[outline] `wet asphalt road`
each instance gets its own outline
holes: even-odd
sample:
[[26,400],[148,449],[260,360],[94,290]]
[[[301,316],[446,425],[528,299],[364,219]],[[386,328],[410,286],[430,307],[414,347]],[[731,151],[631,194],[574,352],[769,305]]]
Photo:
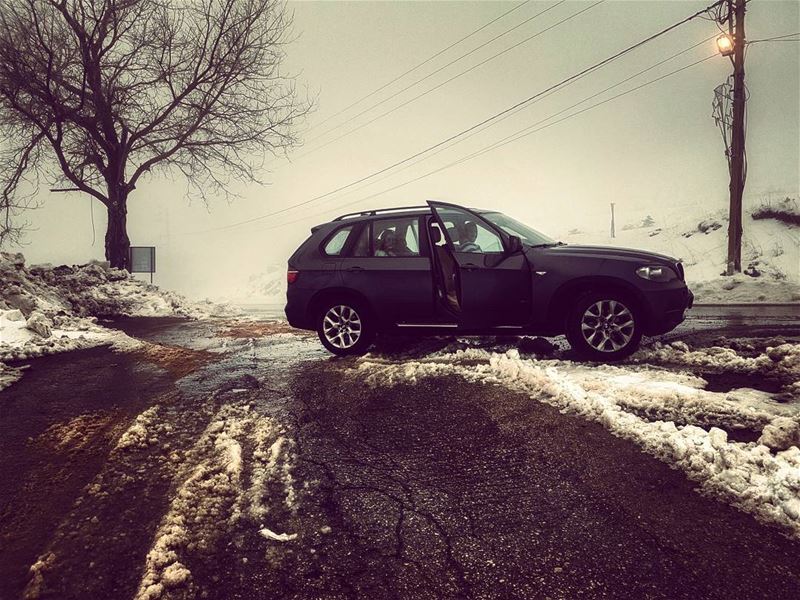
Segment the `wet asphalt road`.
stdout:
[[297,425],[298,450],[304,478],[320,480],[320,488],[304,506],[321,508],[317,523],[331,523],[335,533],[318,548],[299,548],[299,556],[282,567],[284,589],[299,597],[316,597],[331,592],[362,597],[589,598],[727,598],[792,597],[800,583],[798,546],[739,512],[696,493],[686,478],[627,442],[610,436],[603,428],[497,386],[466,386],[456,378],[441,378],[356,393],[349,382],[320,366],[306,370],[293,389],[302,402]]
[[[429,378],[417,384],[371,389],[348,371],[353,361],[329,358],[312,338],[289,335],[222,337],[218,323],[169,320],[130,320],[116,324],[132,335],[178,350],[170,360],[98,349],[34,360],[21,382],[0,393],[0,593],[0,598],[133,598],[156,531],[180,484],[164,455],[191,446],[222,405],[244,404],[284,425],[295,453],[291,471],[295,500],[289,509],[283,487],[271,485],[263,494],[269,502],[268,525],[273,531],[298,533],[295,541],[269,542],[256,533],[262,524],[243,519],[221,530],[212,547],[189,552],[192,588],[168,588],[163,597],[265,598],[800,598],[800,547],[746,514],[697,493],[685,476],[595,425],[498,386],[470,384],[453,377]],[[724,335],[800,335],[793,308],[760,319],[708,309],[674,335],[701,339]],[[133,456],[116,453],[114,445],[136,415],[157,403],[170,427],[164,439]],[[52,555],[45,570],[28,571],[38,558]],[[107,491],[97,495],[88,488],[100,478]],[[71,444],[61,443],[66,432],[82,432]],[[244,464],[252,459],[253,449],[243,443]]]
[[687,312],[687,320],[675,330],[662,338],[666,340],[675,339],[687,339],[697,343],[711,342],[716,336],[735,337],[767,337],[775,335],[800,337],[800,304],[796,305],[742,305],[736,306],[704,305],[696,306]]

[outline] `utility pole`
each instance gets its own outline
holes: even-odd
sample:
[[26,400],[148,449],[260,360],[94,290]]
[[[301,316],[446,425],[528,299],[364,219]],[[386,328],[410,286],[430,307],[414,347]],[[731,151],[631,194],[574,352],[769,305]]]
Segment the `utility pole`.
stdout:
[[733,41],[733,53],[731,57],[733,65],[733,113],[731,137],[730,180],[729,188],[730,198],[728,238],[727,274],[731,275],[742,270],[741,261],[742,229],[742,200],[745,182],[745,131],[744,126],[746,97],[744,60],[745,54],[745,18],[746,4],[745,0],[728,0],[728,11],[729,31]]
[[612,202],[610,203],[611,209],[611,221],[610,236],[611,238],[615,238],[615,221],[614,208],[615,204],[616,203]]

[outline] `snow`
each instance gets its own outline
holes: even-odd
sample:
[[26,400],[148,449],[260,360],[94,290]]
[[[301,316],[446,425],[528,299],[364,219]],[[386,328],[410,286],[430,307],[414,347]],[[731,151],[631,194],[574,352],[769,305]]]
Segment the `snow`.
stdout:
[[138,449],[145,448],[150,444],[150,428],[158,421],[159,409],[157,405],[146,410],[138,415],[132,424],[123,434],[118,441],[116,447],[121,450],[125,450],[134,448]]
[[[659,349],[654,357],[688,365],[721,366],[731,361],[733,370],[767,376],[781,376],[787,382],[781,402],[768,393],[745,389],[717,392],[706,390],[706,380],[688,371],[669,371],[652,364],[591,365],[559,360],[524,359],[515,348],[501,353],[474,348],[437,352],[415,360],[399,360],[372,354],[358,360],[352,374],[375,386],[390,386],[402,382],[412,384],[424,377],[458,375],[470,381],[500,384],[567,412],[602,424],[613,434],[637,443],[648,453],[685,472],[688,477],[700,483],[702,490],[755,515],[764,522],[776,524],[800,540],[800,457],[798,420],[800,416],[800,396],[794,383],[800,376],[800,344],[781,344],[747,358],[728,348],[690,350],[686,345]],[[739,442],[729,439],[729,433],[740,429],[763,431],[758,442]]]
[[655,213],[655,217],[643,214],[629,224],[617,227],[616,236],[611,239],[610,231],[588,232],[573,230],[559,237],[565,242],[579,244],[596,244],[635,248],[661,253],[681,259],[685,267],[687,283],[695,295],[697,303],[800,303],[800,228],[774,219],[753,219],[749,210],[744,216],[742,259],[744,273],[731,277],[720,276],[726,269],[728,220],[725,211],[708,211],[701,203],[693,207],[684,207],[667,215]]
[[110,345],[120,350],[138,347],[139,343],[121,332],[110,330],[99,325],[92,319],[64,316],[57,316],[52,320],[53,325],[49,336],[45,337],[30,329],[25,320],[17,320],[17,309],[9,311],[0,311],[0,361],[21,360],[72,350],[89,348],[101,345]]
[[[194,597],[197,591],[193,586],[191,569],[192,559],[212,550],[228,531],[243,519],[259,527],[253,529],[266,539],[283,542],[295,539],[297,534],[276,533],[265,526],[263,520],[268,514],[264,496],[274,482],[283,482],[287,486],[292,485],[291,476],[287,480],[287,465],[293,465],[292,447],[282,435],[282,429],[274,419],[257,413],[243,401],[224,405],[216,411],[205,430],[183,461],[179,461],[175,478],[177,488],[166,514],[159,525],[152,545],[146,557],[144,571],[136,596],[136,600],[151,600],[164,597]],[[148,445],[159,443],[158,432],[161,422],[157,406],[141,414],[121,437],[117,445],[117,451],[134,452]]]
[[0,362],[0,391],[16,382],[22,377],[22,373],[21,369],[13,368],[6,365]]
[[61,313],[76,316],[139,316],[148,317],[181,316],[193,318],[205,318],[209,316],[230,316],[231,307],[217,305],[209,301],[193,302],[174,292],[163,290],[135,278],[126,271],[112,268],[107,263],[95,262],[77,266],[67,266],[37,265],[26,267],[24,257],[20,254],[0,253],[0,310],[18,309],[28,317],[35,309],[49,317]]
[[283,542],[291,541],[297,538],[297,534],[290,534],[284,533],[278,534],[267,528],[262,528],[259,532],[264,538],[270,540],[274,541]]
[[783,417],[778,417],[765,426],[758,443],[769,447],[776,450],[787,450],[790,446],[800,447],[800,420],[797,418]]
[[[0,361],[23,360],[56,353],[108,344],[118,350],[134,349],[141,344],[119,332],[103,327],[97,323],[97,316],[146,316],[150,317],[179,316],[191,318],[207,318],[211,316],[231,316],[239,313],[238,309],[205,301],[192,302],[173,292],[165,291],[134,278],[125,271],[110,268],[107,263],[94,262],[79,266],[38,265],[26,267],[23,254],[0,253]],[[20,378],[4,367],[0,371],[0,389]]]
[[[220,411],[201,437],[193,451],[196,457],[157,532],[155,543],[147,555],[144,574],[136,598],[140,600],[160,598],[166,588],[185,583],[190,580],[191,574],[180,558],[188,551],[190,544],[201,550],[210,550],[216,539],[217,531],[226,514],[233,518],[231,497],[239,487],[242,473],[240,457],[241,448],[236,438],[241,436],[243,428],[242,420],[227,412],[233,411],[226,407]],[[139,438],[138,432],[134,432],[131,437]]]
[[250,275],[244,284],[235,288],[220,300],[242,304],[285,304],[287,285],[286,274],[287,268],[285,264],[267,265],[263,271]]
[[762,352],[754,356],[744,356],[732,347],[716,346],[692,350],[684,342],[677,342],[665,345],[657,341],[650,346],[641,349],[630,358],[634,362],[645,362],[653,364],[679,365],[685,367],[701,367],[709,371],[755,374],[774,376],[793,376],[800,379],[800,345],[788,343],[782,342],[773,346],[769,346]]

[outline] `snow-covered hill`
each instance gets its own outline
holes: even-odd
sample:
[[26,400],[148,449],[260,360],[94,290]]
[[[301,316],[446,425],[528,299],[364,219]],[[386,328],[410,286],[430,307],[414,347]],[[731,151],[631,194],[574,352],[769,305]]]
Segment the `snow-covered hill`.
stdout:
[[242,304],[283,304],[286,300],[286,266],[274,264],[266,267],[264,271],[251,275],[244,284],[233,290],[231,294],[224,296],[226,301]]
[[643,214],[638,222],[617,225],[616,237],[610,238],[610,231],[596,232],[570,231],[559,237],[565,242],[579,244],[600,244],[643,249],[665,254],[682,259],[685,268],[687,280],[699,303],[800,302],[800,227],[772,218],[753,219],[750,211],[744,215],[742,261],[743,274],[731,277],[721,276],[726,267],[728,218],[724,211],[708,213],[699,205],[696,210],[687,210],[669,222],[660,222],[649,215]]

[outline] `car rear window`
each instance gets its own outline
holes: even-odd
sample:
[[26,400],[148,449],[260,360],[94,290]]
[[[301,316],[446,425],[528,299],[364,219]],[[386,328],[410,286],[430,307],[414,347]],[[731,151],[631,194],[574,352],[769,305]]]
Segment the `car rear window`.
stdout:
[[323,252],[327,255],[332,256],[337,256],[341,255],[347,240],[350,234],[353,229],[353,225],[349,225],[349,226],[338,229],[329,237],[323,248]]

